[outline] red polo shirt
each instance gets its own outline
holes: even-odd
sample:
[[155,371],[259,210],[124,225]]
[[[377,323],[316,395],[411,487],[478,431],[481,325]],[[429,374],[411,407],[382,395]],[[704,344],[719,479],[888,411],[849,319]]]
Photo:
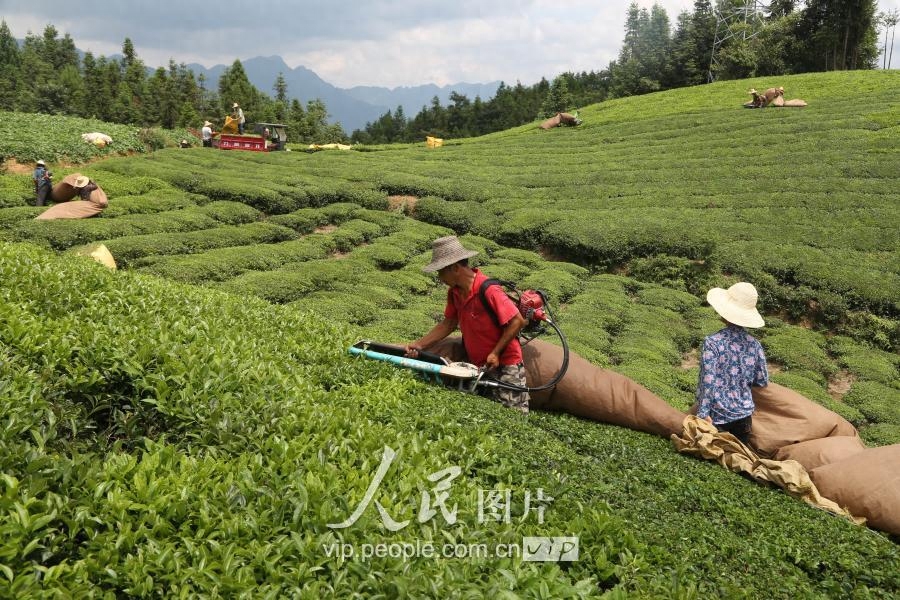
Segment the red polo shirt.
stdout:
[[[447,319],[458,319],[460,329],[463,335],[464,345],[470,362],[478,366],[484,365],[487,357],[502,335],[503,328],[497,326],[479,298],[479,290],[482,282],[489,278],[475,268],[475,277],[472,287],[467,297],[463,298],[464,293],[454,286],[449,289],[444,315]],[[494,311],[501,325],[506,325],[519,311],[499,286],[490,286],[485,293],[486,299]],[[514,365],[523,362],[522,351],[518,338],[514,338],[505,348],[499,358],[501,365]]]

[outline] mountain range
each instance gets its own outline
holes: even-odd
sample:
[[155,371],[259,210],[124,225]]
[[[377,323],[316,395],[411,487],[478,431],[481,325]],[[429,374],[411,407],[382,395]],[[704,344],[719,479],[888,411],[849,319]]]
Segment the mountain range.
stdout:
[[[416,115],[437,96],[443,106],[448,104],[451,92],[466,95],[471,101],[478,95],[485,101],[493,97],[499,85],[499,81],[481,84],[459,83],[440,87],[434,84],[392,88],[368,86],[358,86],[346,89],[337,87],[321,79],[314,71],[302,66],[291,69],[280,56],[252,58],[241,62],[249,80],[256,88],[270,96],[274,95],[273,87],[279,73],[285,78],[289,98],[296,98],[305,105],[307,101],[319,98],[324,102],[329,114],[329,123],[339,122],[348,134],[378,119],[387,111],[393,112],[400,105],[408,118]],[[208,68],[196,63],[186,65],[198,77],[203,73],[211,88],[215,88],[219,78],[229,65],[218,65]]]

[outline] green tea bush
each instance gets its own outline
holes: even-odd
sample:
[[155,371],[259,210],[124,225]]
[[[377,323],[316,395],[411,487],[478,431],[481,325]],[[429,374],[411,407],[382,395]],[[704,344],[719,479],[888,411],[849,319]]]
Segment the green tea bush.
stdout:
[[98,217],[103,218],[115,218],[133,214],[148,214],[189,208],[210,202],[205,197],[176,190],[166,190],[164,191],[155,191],[133,196],[117,196]]
[[251,223],[260,219],[261,213],[257,210],[245,204],[231,201],[216,201],[202,206],[197,211],[208,215],[220,223],[224,223],[230,225],[237,225]]
[[242,246],[212,250],[188,256],[152,257],[144,262],[139,261],[135,264],[138,270],[186,283],[201,284],[207,282],[225,281],[251,270],[263,271],[277,269],[286,264],[325,258],[337,249],[331,235],[318,235],[314,234],[300,239],[274,244]]
[[844,402],[860,410],[869,421],[876,423],[884,423],[900,425],[900,389],[886,386],[876,382],[864,381],[858,381],[853,383],[849,391],[844,397]]
[[268,214],[276,214],[287,213],[299,208],[303,205],[295,199],[281,195],[271,190],[242,181],[238,176],[234,175],[230,177],[219,177],[214,180],[196,179],[180,179],[173,181],[173,184],[186,190],[203,195],[215,200],[226,200],[245,204]]
[[894,320],[858,311],[849,311],[844,321],[837,329],[858,340],[864,340],[877,348],[890,352],[900,352],[900,319]]
[[866,426],[860,429],[860,436],[868,446],[886,446],[900,443],[900,425],[889,423],[875,423]]
[[406,265],[410,258],[410,254],[397,247],[387,242],[383,238],[355,252],[355,257],[365,260],[371,261],[378,269],[391,270],[399,269]]
[[47,207],[23,206],[18,207],[0,208],[0,229],[8,229],[13,225],[33,219],[47,209]]
[[257,222],[244,225],[232,225],[203,230],[179,233],[126,236],[104,241],[120,267],[126,266],[137,259],[148,256],[177,255],[187,255],[212,249],[257,244],[271,244],[294,239],[299,236],[295,231],[272,223]]
[[307,234],[311,233],[316,229],[332,222],[329,216],[320,209],[312,208],[303,208],[288,214],[271,216],[269,222],[292,228],[302,234]]
[[31,177],[26,175],[3,175],[0,171],[0,205],[0,209],[25,206],[34,203],[35,199],[35,193],[33,183]]
[[855,342],[851,339],[844,336],[835,336],[828,341],[828,350],[837,355],[839,364],[846,368],[858,378],[876,381],[887,384],[898,380],[897,366],[900,362],[897,355],[874,349]]
[[381,235],[383,232],[381,227],[374,223],[360,219],[352,219],[343,225],[333,233],[334,242],[337,250],[343,252],[349,252],[356,247]]
[[418,201],[415,208],[415,214],[416,218],[438,225],[452,229],[459,235],[470,233],[478,235],[488,235],[495,226],[495,217],[488,212],[483,206],[475,202],[453,202],[432,196],[425,196]]
[[666,287],[695,293],[699,293],[711,287],[711,280],[710,265],[705,262],[675,256],[657,255],[649,258],[636,258],[629,262],[628,266],[629,274],[639,280],[657,283]]
[[54,220],[32,221],[19,223],[8,230],[10,240],[28,240],[60,250],[93,242],[99,239],[104,239],[149,233],[170,233],[212,228],[216,226],[216,220],[197,209],[167,211],[150,215],[128,215],[114,219]]
[[825,349],[826,340],[823,334],[797,327],[785,327],[766,334],[761,340],[766,353],[767,359],[781,364],[790,369],[808,370],[822,375],[827,378],[837,371],[835,364],[829,357]]
[[560,303],[567,302],[578,294],[584,286],[586,271],[580,276],[564,270],[558,269],[556,264],[551,263],[549,267],[536,270],[520,278],[516,283],[518,289],[538,289],[546,292],[553,307],[558,307]]
[[348,283],[359,280],[372,271],[372,267],[367,263],[349,258],[340,261],[328,260],[313,260],[295,264],[278,270],[246,273],[216,286],[230,292],[250,294],[277,304],[282,304],[294,301],[314,291],[334,289],[334,285],[341,283]]

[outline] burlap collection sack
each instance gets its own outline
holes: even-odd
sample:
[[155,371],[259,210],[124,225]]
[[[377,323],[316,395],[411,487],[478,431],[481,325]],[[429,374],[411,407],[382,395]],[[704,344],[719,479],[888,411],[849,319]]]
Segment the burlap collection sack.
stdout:
[[546,130],[557,127],[561,124],[561,117],[559,113],[553,117],[547,119],[540,124],[539,127]]
[[94,202],[81,200],[64,202],[55,205],[36,217],[34,219],[41,220],[66,219],[81,219],[93,217],[103,211],[103,207]]
[[852,514],[866,518],[869,526],[900,536],[900,443],[888,446],[866,449],[840,461],[820,466],[810,471],[810,476],[822,495],[849,509]]
[[773,459],[778,461],[791,460],[798,461],[808,472],[820,466],[841,461],[865,450],[865,446],[859,436],[833,436],[797,443],[782,447],[774,454]]
[[52,200],[57,203],[62,202],[66,202],[73,199],[78,194],[74,185],[77,178],[82,176],[80,173],[73,173],[66,176],[52,187],[51,194]]
[[796,443],[835,436],[857,436],[856,428],[844,418],[790,389],[775,383],[770,383],[765,387],[753,387],[752,392],[756,410],[753,415],[753,422],[750,440],[751,444],[761,456],[770,457],[781,448]]
[[89,201],[93,203],[101,208],[106,208],[108,205],[108,199],[106,194],[99,186],[91,192],[90,196]]
[[[673,433],[681,432],[685,415],[636,382],[623,375],[597,367],[574,353],[570,353],[568,371],[554,389],[531,393],[530,408],[569,413],[590,420],[614,424],[666,437]],[[541,340],[534,340],[522,347],[528,387],[538,387],[551,381],[560,368],[563,358],[563,348]],[[465,352],[460,338],[448,338],[426,349],[453,362],[466,361]]]

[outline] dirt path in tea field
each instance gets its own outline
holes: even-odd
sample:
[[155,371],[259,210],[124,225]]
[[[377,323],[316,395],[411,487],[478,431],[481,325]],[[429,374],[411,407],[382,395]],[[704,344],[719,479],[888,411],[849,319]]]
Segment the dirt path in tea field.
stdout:
[[[126,156],[132,156],[139,153],[133,151],[129,151],[124,153],[105,156],[97,156],[83,162],[76,163],[63,160],[57,162],[51,161],[47,161],[49,167],[51,171],[55,168],[64,169],[68,169],[76,167],[81,167],[111,158]],[[32,174],[35,168],[35,163],[21,163],[14,158],[7,158],[1,163],[7,174],[23,174],[28,175]]]
[[850,389],[855,379],[852,374],[845,370],[841,370],[829,379],[828,384],[828,393],[835,401],[841,401]]
[[392,211],[399,211],[411,215],[414,213],[415,207],[419,199],[417,196],[407,195],[392,195],[388,197],[388,208]]

